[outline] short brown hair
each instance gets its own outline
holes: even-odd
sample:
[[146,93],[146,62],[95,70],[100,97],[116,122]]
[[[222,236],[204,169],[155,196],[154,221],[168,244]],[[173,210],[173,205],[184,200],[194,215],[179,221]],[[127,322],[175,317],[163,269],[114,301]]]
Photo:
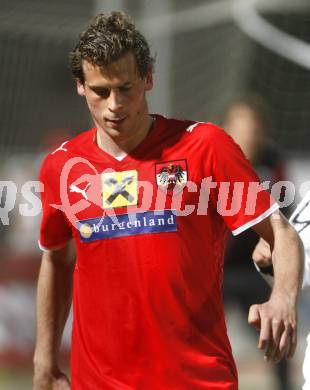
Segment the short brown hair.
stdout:
[[74,77],[84,83],[84,77],[82,65],[82,61],[85,60],[100,67],[108,65],[117,60],[124,55],[130,52],[134,54],[139,74],[142,78],[146,76],[149,70],[153,71],[154,60],[151,56],[149,46],[144,36],[139,32],[126,14],[122,12],[115,11],[108,15],[101,13],[97,15],[80,35],[79,40],[70,54],[70,66]]

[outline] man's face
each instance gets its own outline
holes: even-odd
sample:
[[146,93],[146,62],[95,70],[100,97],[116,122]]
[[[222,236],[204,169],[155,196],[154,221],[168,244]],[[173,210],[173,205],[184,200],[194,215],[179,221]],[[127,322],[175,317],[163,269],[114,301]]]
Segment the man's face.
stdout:
[[81,96],[85,96],[90,112],[98,129],[103,131],[114,139],[125,139],[135,134],[141,127],[148,115],[148,109],[145,94],[145,92],[151,90],[153,85],[151,70],[146,77],[142,79],[138,72],[135,59],[132,53],[128,53],[118,60],[102,68],[83,60],[84,84],[77,80],[77,88],[78,92]]
[[264,135],[262,127],[255,114],[250,108],[244,105],[240,104],[235,106],[231,108],[226,116],[224,127],[227,131],[241,148],[249,160],[254,161],[258,152],[259,152],[262,144]]

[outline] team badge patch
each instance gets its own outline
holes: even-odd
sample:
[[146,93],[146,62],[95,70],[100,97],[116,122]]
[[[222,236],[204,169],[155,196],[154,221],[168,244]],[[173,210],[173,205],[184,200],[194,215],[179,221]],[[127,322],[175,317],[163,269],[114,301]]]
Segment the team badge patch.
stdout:
[[138,193],[138,176],[136,170],[128,170],[130,171],[114,172],[106,172],[101,174],[102,192],[102,196],[103,208],[113,208],[129,206],[133,205],[137,205]]
[[175,194],[181,191],[187,182],[188,177],[187,172],[187,163],[185,159],[179,160],[157,163],[156,166],[156,180],[158,187],[162,189],[169,194]]

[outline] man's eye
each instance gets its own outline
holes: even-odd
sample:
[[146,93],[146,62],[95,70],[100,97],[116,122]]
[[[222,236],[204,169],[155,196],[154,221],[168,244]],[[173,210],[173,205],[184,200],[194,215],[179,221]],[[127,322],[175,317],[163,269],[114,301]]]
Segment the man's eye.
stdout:
[[101,89],[99,90],[100,89],[94,91],[97,95],[101,97],[105,97],[105,98],[109,96],[110,92],[109,90],[105,89]]
[[120,87],[120,91],[122,92],[126,92],[130,90],[132,88],[129,86],[124,87],[126,86],[122,87]]

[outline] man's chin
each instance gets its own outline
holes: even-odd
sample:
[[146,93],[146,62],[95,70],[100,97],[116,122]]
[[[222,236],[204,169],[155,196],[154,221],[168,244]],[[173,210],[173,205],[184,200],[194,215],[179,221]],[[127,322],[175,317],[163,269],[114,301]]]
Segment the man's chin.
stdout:
[[126,128],[125,130],[124,126],[105,126],[103,129],[111,138],[115,139],[119,139],[123,138],[126,133]]

